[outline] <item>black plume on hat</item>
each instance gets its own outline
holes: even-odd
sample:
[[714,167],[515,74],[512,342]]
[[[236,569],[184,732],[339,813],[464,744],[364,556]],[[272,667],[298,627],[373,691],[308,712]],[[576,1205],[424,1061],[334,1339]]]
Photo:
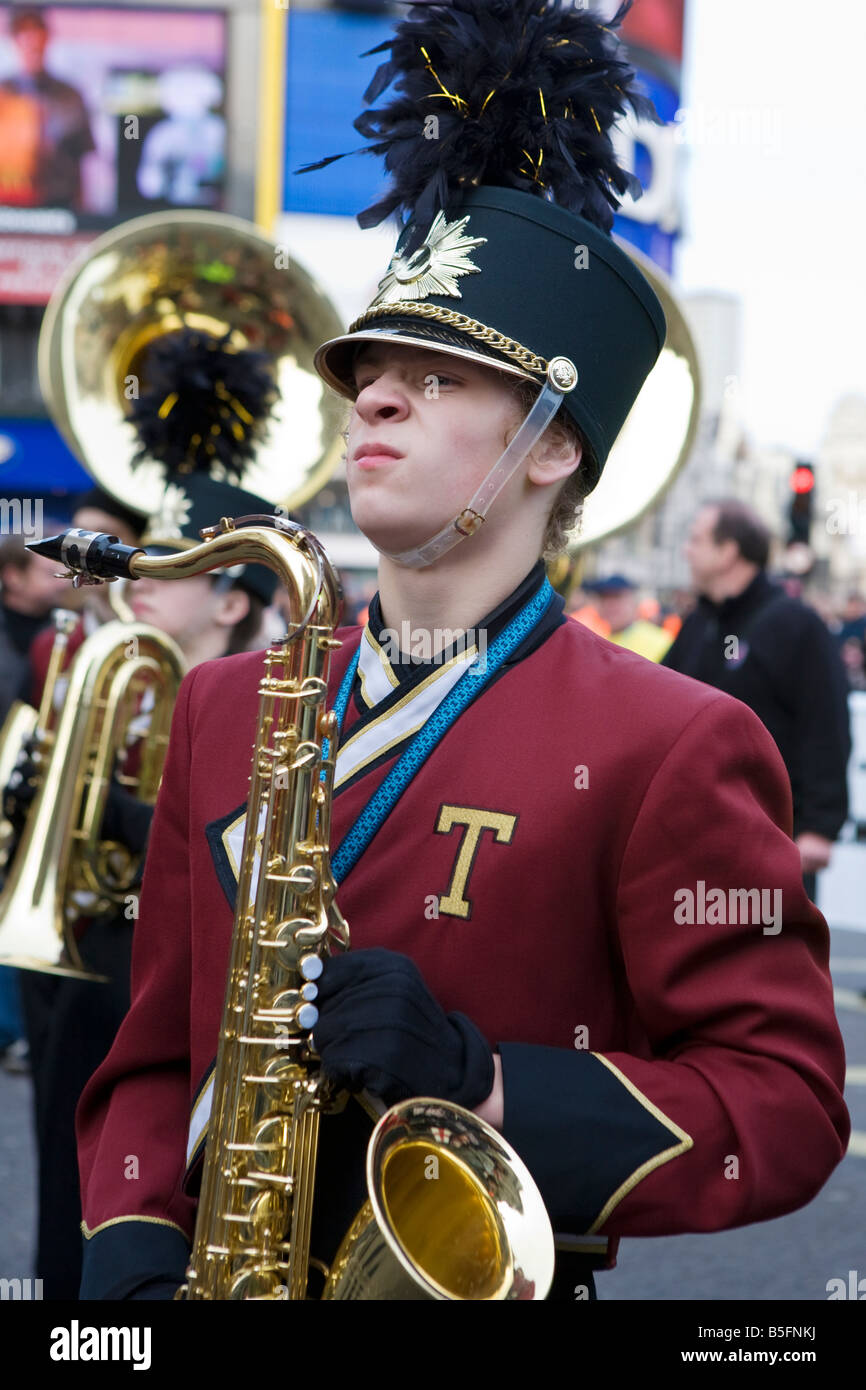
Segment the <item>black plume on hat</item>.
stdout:
[[271,358],[265,353],[231,348],[227,332],[222,339],[187,327],[156,340],[149,349],[141,372],[147,387],[133,404],[129,415],[141,442],[133,463],[149,458],[163,463],[172,472],[210,471],[220,464],[226,478],[241,482],[245,464],[252,459],[266,421],[279,394]]
[[[396,78],[396,96],[383,108],[362,113],[353,126],[374,143],[350,152],[382,156],[393,181],[384,198],[358,215],[361,228],[372,227],[397,210],[415,222],[409,252],[420,242],[440,209],[448,217],[471,186],[497,185],[540,194],[609,233],[621,195],[641,196],[639,180],[618,165],[609,129],[629,108],[637,115],[659,121],[651,100],[634,88],[635,73],[623,56],[621,43],[615,31],[631,8],[632,0],[623,3],[609,24],[568,0],[453,0],[447,4],[410,0],[417,12],[396,27],[395,37],[368,51],[375,54],[390,48],[391,57],[378,68],[363,98],[373,103]],[[425,136],[425,121],[430,114],[438,117],[437,139]],[[327,166],[343,153],[296,170],[299,174]]]

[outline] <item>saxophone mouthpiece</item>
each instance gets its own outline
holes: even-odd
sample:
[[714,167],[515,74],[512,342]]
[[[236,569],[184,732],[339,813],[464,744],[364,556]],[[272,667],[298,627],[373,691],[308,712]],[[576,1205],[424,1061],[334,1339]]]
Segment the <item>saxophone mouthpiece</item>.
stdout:
[[78,529],[73,529],[27,545],[27,549],[35,553],[60,562],[74,575],[87,577],[93,581],[135,577],[130,573],[130,563],[135,556],[145,553],[140,547],[133,547],[122,544],[117,536]]
[[62,535],[58,535],[35,542],[28,542],[25,548],[32,553],[43,556],[49,559],[56,560],[60,560],[60,543],[62,540]]

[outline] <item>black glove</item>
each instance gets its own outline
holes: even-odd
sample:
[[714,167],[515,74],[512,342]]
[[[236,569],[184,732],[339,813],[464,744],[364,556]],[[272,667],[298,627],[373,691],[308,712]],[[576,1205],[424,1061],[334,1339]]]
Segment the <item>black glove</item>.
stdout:
[[404,955],[380,948],[352,951],[327,960],[319,984],[319,1018],[312,1037],[326,1074],[342,1089],[372,1091],[389,1105],[414,1096],[433,1096],[472,1109],[489,1096],[495,1079],[491,1048],[473,1023],[461,1013],[445,1014],[428,989],[415,964]]

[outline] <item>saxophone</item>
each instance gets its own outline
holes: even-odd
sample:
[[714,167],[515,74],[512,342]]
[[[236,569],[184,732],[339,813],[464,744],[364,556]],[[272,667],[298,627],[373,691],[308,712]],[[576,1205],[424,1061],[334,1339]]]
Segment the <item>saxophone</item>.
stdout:
[[[317,539],[294,523],[270,516],[225,520],[201,533],[205,543],[177,555],[155,558],[94,533],[70,533],[30,547],[65,562],[87,582],[114,576],[180,578],[239,563],[261,563],[274,570],[292,598],[292,631],[265,654],[230,960],[197,1220],[187,1278],[177,1297],[186,1300],[302,1300],[310,1297],[310,1243],[320,1118],[343,1104],[319,1067],[312,1043],[318,980],[330,951],[348,949],[350,933],[337,906],[329,856],[330,816],[337,745],[336,716],[324,707],[341,601],[339,581]],[[420,1097],[390,1108],[377,1123],[367,1150],[367,1198],[325,1274],[324,1299],[543,1299],[553,1274],[553,1236],[539,1193],[520,1159],[496,1131],[460,1106]]]

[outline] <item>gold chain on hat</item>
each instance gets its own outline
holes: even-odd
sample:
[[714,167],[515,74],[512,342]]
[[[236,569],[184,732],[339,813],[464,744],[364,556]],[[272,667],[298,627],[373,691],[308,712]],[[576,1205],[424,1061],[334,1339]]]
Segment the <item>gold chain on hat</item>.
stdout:
[[380,317],[417,316],[435,320],[482,341],[492,348],[515,361],[526,371],[546,376],[549,364],[546,359],[533,353],[518,343],[495,330],[464,314],[433,304],[415,301],[398,301],[390,303],[372,306],[350,325],[348,333],[354,333],[373,318]]

